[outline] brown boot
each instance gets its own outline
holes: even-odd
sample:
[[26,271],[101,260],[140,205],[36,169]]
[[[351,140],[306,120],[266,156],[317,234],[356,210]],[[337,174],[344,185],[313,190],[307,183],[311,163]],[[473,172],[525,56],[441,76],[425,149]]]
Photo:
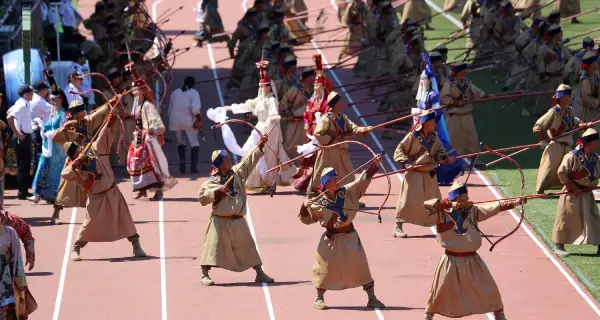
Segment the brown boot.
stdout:
[[59,206],[54,206],[54,210],[53,214],[51,218],[51,224],[54,225],[61,225],[62,223],[59,219],[60,212],[62,208]]
[[497,320],[507,320],[507,319],[504,314],[503,310],[498,310],[500,311],[495,311],[494,314],[494,319]]
[[554,254],[562,258],[565,258],[569,256],[569,254],[565,249],[564,244],[556,244],[556,249],[554,250]]
[[374,290],[374,283],[372,283],[367,285],[363,286],[363,289],[367,292],[368,298],[368,300],[367,307],[371,308],[384,309],[385,305],[380,301],[379,301],[375,295]]
[[317,288],[317,296],[314,303],[314,307],[319,310],[327,310],[328,308],[324,300],[324,294],[326,290],[320,289]]
[[143,249],[142,248],[140,243],[139,238],[134,238],[136,239],[132,239],[131,242],[133,250],[133,255],[136,257],[145,257],[147,256]]
[[256,274],[255,282],[266,283],[273,283],[274,281],[274,279],[270,277],[263,271],[262,266],[263,265],[259,265],[254,267]]
[[210,286],[214,285],[214,283],[212,279],[210,278],[209,274],[210,266],[202,266],[202,276],[200,282],[203,286]]
[[80,252],[81,248],[79,245],[75,244],[74,244],[71,251],[71,259],[74,261],[80,261],[82,260],[80,256]]
[[425,315],[424,319],[427,320],[433,320],[434,314],[430,313],[425,313]]
[[403,223],[401,222],[396,222],[393,232],[393,236],[396,238],[407,238],[408,236],[403,230]]

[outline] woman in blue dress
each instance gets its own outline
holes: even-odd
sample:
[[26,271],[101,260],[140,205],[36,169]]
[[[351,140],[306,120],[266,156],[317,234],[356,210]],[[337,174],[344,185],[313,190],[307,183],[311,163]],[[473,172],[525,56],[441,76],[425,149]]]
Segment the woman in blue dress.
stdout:
[[56,199],[61,176],[61,172],[65,163],[66,155],[62,145],[53,142],[52,137],[55,131],[61,127],[67,120],[66,111],[62,106],[61,95],[51,95],[50,102],[55,108],[48,122],[41,124],[39,118],[33,120],[42,126],[41,133],[43,141],[42,155],[37,168],[32,187],[34,196],[34,202],[38,203],[41,198],[50,203],[54,203]]

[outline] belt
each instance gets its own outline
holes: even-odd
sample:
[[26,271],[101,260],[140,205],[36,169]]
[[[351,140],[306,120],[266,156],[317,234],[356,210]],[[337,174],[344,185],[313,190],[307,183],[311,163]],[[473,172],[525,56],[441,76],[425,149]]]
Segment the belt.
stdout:
[[234,215],[232,216],[220,216],[221,218],[234,219],[239,219],[244,217],[240,215]]
[[339,228],[327,228],[326,232],[326,236],[330,239],[333,235],[345,233],[350,233],[354,231],[355,229],[353,223],[350,223],[349,225]]
[[457,257],[466,257],[473,256],[477,254],[475,251],[471,252],[454,252],[446,249],[445,252],[446,255]]

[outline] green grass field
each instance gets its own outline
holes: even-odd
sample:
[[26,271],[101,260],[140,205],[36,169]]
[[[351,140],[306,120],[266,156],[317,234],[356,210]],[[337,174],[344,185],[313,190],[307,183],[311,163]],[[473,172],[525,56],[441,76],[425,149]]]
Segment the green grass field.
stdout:
[[[532,128],[535,118],[522,116],[523,101],[505,108],[500,108],[506,101],[475,105],[474,116],[480,140],[492,148],[498,148],[538,142],[536,138],[532,133]],[[586,286],[596,299],[600,299],[600,258],[593,256],[596,252],[596,246],[567,246],[567,250],[572,254],[563,260]],[[557,199],[531,201],[526,206],[526,220],[544,240],[550,248],[554,249],[551,239],[556,210]],[[521,192],[521,182],[519,173],[511,164],[504,162],[489,169],[484,172],[501,190],[505,196],[519,196]],[[537,149],[520,154],[515,158],[524,169],[526,184],[526,193],[531,194],[535,193],[535,186],[541,151]],[[504,77],[505,73],[492,73],[488,71],[482,71],[468,75],[478,87],[489,93],[500,93],[503,83],[494,84],[493,80]],[[599,26],[599,12],[594,12],[578,18],[583,24],[574,25],[569,22],[562,23],[564,38]],[[426,38],[436,38],[448,36],[452,32],[457,30],[456,26],[443,16],[439,15],[434,18],[431,25],[435,30],[426,32]],[[599,2],[595,0],[581,0],[581,6],[582,12],[600,6]],[[447,48],[464,48],[464,40],[460,40],[451,44]],[[426,41],[426,48],[431,49],[438,44],[439,40]],[[449,61],[455,60],[455,56],[462,51],[449,51]],[[553,4],[541,10],[545,17],[552,10]],[[508,229],[514,226],[516,222],[512,219],[505,219]],[[572,41],[578,44],[572,48],[580,48],[582,37]],[[433,0],[439,7],[443,7],[443,0]],[[600,37],[600,31],[589,35],[593,38]],[[455,18],[459,19],[460,13],[451,13]],[[495,158],[481,158],[487,162]],[[526,20],[528,26],[531,20]]]

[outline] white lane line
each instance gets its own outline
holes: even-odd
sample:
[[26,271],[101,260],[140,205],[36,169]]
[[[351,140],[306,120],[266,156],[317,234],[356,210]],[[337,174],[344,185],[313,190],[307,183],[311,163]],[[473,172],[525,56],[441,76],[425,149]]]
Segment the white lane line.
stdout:
[[[443,16],[452,23],[460,29],[464,28],[463,27],[462,23],[451,15],[447,13],[442,13]],[[430,0],[425,0],[426,3],[432,8],[439,13],[443,12],[443,11],[437,4]]]
[[[217,72],[216,65],[213,55],[212,47],[210,43],[207,43],[208,52],[214,79],[215,79],[216,90],[222,107],[225,105],[219,81]],[[268,312],[270,320],[276,320],[274,312],[273,305],[269,289],[268,284],[263,282],[262,286],[265,297]],[[255,242],[256,248],[260,257],[260,253],[250,210],[248,201],[246,204],[246,218],[251,234],[251,235]],[[242,2],[242,6],[245,12],[247,10],[245,5],[246,1],[245,0]],[[196,8],[200,9],[201,1],[199,1]],[[264,271],[264,265],[263,268]]]
[[60,311],[67,271],[67,266],[69,261],[74,228],[75,224],[77,208],[72,208],[71,216],[70,221],[69,228],[67,236],[65,249],[59,282],[59,284],[54,307],[53,320],[58,320],[59,318]]
[[164,212],[164,204],[163,200],[159,200],[159,235],[160,267],[161,289],[161,320],[167,320],[167,299],[166,276],[166,256],[165,251]]
[[[553,254],[550,253],[545,245],[540,242],[536,236],[531,230],[527,224],[522,224],[521,226],[524,231],[550,260],[573,287],[576,291],[588,304],[596,314],[600,316],[600,310],[596,302],[592,300],[586,292],[582,289],[580,285],[565,269],[562,264],[557,261]],[[483,181],[486,186],[498,200],[502,197],[500,193],[491,183],[487,177],[475,168],[475,172],[479,178]],[[462,24],[451,15],[444,13],[443,16],[458,27],[462,29]],[[442,12],[442,9],[430,0],[425,0],[428,5],[438,12]],[[513,209],[509,211],[509,212],[517,222],[521,219],[520,218]]]
[[[266,300],[270,320],[276,320],[275,316],[272,302],[270,294],[267,283],[263,282],[262,285]],[[246,219],[249,226],[250,231],[251,235],[254,240],[256,247],[257,251],[260,257],[260,252],[252,220],[251,211],[250,213],[249,203],[246,203]],[[263,268],[264,271],[264,265]]]
[[[167,300],[166,277],[166,264],[164,226],[164,203],[161,199],[158,204],[159,206],[159,241],[160,263],[161,309],[161,320],[167,320]],[[152,6],[152,19],[156,24],[157,14],[157,6],[165,0],[155,0]],[[159,91],[159,81],[156,80],[155,87],[156,103],[160,102]],[[155,47],[156,56],[159,56],[159,49],[157,44]],[[158,38],[156,37],[154,42],[158,43]],[[166,86],[163,90],[167,90]],[[160,108],[163,106],[158,106],[156,107]]]

